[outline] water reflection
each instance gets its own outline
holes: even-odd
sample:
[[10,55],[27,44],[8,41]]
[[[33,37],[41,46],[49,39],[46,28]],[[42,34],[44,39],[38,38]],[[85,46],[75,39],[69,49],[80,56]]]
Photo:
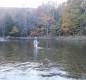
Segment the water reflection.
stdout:
[[47,40],[49,41],[44,40],[40,40],[40,41],[39,45],[35,46],[33,45],[33,41],[31,40],[27,41],[29,40],[24,41],[22,40],[20,41],[16,40],[18,41],[1,42],[0,43],[0,74],[0,80],[33,80],[86,80],[86,42],[59,42],[52,40]]
[[34,61],[37,61],[39,51],[38,50],[38,46],[36,47],[34,47]]

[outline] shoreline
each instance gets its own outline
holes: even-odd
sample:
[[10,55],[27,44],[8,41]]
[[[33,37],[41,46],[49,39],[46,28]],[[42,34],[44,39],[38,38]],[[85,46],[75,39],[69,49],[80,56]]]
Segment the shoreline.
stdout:
[[[49,36],[46,38],[46,36],[42,36],[37,38],[40,39],[54,39],[58,41],[86,41],[86,36],[54,36],[56,37]],[[5,37],[4,39],[17,40],[27,40],[34,39],[34,37]],[[0,37],[1,40],[3,37]]]
[[59,36],[54,38],[56,39],[54,40],[61,41],[86,41],[86,36]]

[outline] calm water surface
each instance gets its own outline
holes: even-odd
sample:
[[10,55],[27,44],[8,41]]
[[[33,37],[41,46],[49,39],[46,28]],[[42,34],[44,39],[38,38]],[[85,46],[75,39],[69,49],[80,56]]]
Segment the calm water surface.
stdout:
[[22,40],[18,41],[19,40],[15,40],[13,41],[8,41],[0,42],[0,80],[86,80],[86,43],[84,42],[60,42],[53,40],[47,40],[49,41],[43,40],[39,40],[39,44],[38,48],[34,47],[33,44],[33,40],[25,40],[27,41]]

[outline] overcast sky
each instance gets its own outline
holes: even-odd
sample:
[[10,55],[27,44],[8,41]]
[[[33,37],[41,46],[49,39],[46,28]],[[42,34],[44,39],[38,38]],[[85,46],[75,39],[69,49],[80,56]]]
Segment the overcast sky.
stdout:
[[64,2],[68,0],[0,0],[0,7],[26,7],[35,8],[44,3],[47,3],[49,1],[54,1],[58,4],[62,4],[60,3]]

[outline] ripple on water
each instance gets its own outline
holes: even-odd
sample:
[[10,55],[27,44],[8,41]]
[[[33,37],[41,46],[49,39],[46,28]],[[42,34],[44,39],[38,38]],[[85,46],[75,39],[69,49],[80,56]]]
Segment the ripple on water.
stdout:
[[52,80],[58,80],[56,79],[63,80],[73,80],[71,79],[63,78],[62,75],[66,75],[67,73],[65,71],[61,71],[59,68],[55,67],[49,67],[49,68],[42,65],[43,64],[38,63],[30,62],[32,63],[28,62],[23,63],[11,64],[9,64],[5,66],[1,66],[0,69],[0,73],[3,73],[1,74],[0,75],[0,80],[25,80],[23,79],[28,80],[47,80],[45,79]]

